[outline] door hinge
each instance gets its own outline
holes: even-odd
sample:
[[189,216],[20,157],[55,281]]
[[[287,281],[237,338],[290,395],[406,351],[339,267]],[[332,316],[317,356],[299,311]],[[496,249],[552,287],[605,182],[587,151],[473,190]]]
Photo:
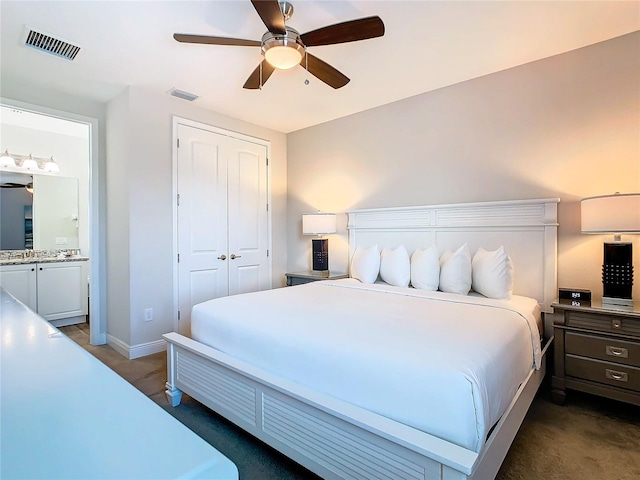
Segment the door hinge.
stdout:
[[269,251],[267,248],[267,257],[269,257]]
[[266,207],[266,211],[269,211],[269,205],[267,202]]
[[266,157],[266,164],[268,167],[269,163],[269,159],[270,158]]
[[178,320],[180,320],[180,312],[178,309],[177,316]]
[[177,204],[179,207],[180,203],[180,194],[177,194]]
[[177,262],[180,263],[180,255],[178,252],[177,257]]
[[177,142],[177,148],[180,148],[180,141],[178,137]]

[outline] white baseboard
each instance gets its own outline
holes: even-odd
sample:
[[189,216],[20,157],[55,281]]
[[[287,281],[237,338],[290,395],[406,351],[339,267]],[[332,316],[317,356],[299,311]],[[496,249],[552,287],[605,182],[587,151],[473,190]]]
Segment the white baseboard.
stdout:
[[117,338],[107,334],[107,344],[113,348],[119,353],[129,359],[135,359],[157,353],[166,351],[166,341],[162,339],[152,342],[131,346]]

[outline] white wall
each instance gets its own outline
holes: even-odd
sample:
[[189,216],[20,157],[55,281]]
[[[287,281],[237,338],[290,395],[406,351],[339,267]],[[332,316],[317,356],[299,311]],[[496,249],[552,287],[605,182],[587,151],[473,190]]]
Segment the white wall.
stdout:
[[[303,130],[288,135],[288,204],[289,270],[310,268],[310,239],[301,235],[301,213],[318,210],[340,212],[357,208],[552,197],[559,197],[559,287],[590,288],[596,297],[601,295],[602,242],[609,237],[580,235],[580,197],[640,190],[640,31],[619,38],[431,92]],[[346,215],[342,215],[337,234],[330,237],[330,269],[345,271],[347,267]],[[640,272],[640,239],[630,236],[634,243],[636,272]],[[640,296],[640,273],[636,273],[634,297]]]
[[[172,119],[174,115],[271,141],[270,173],[272,205],[273,286],[283,286],[286,260],[286,135],[199,108],[197,102],[193,104],[147,88],[131,87],[109,103],[107,134],[109,139],[108,166],[108,215],[109,235],[108,244],[109,300],[108,333],[134,348],[158,341],[162,334],[173,330],[174,307],[173,303],[173,221],[172,172]],[[144,308],[154,308],[154,321],[144,322]],[[119,328],[128,324],[129,338]],[[129,242],[127,246],[120,244],[125,239]]]
[[129,112],[129,91],[125,90],[122,94],[108,103],[106,128],[108,160],[105,171],[107,179],[106,192],[107,205],[105,223],[107,225],[106,234],[107,284],[107,334],[125,345],[130,345],[131,336],[130,319],[130,243],[129,239],[130,229],[129,207],[130,203],[130,186],[132,182],[129,173],[129,165],[128,161],[131,123]]

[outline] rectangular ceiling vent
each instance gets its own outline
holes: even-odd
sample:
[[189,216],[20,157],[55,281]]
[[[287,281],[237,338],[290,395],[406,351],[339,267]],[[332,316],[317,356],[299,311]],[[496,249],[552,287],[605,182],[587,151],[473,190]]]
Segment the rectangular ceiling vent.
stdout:
[[189,101],[193,101],[198,98],[198,95],[188,92],[174,88],[172,88],[168,93],[173,96]]
[[27,46],[71,61],[75,59],[81,48],[62,39],[46,33],[38,31],[27,26],[25,26],[24,43]]

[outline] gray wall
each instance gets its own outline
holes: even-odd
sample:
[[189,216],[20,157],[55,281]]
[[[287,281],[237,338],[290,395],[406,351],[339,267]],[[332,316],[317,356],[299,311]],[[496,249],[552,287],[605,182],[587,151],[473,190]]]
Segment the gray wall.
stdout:
[[[340,212],[356,208],[553,197],[559,197],[559,286],[591,289],[596,296],[601,295],[602,242],[610,237],[580,235],[580,199],[587,196],[640,191],[640,31],[612,40],[421,95],[288,134],[288,266],[291,271],[310,268],[310,241],[301,235],[301,213],[318,210]],[[341,215],[337,234],[330,236],[330,269],[345,271],[347,267],[346,215]],[[635,271],[640,273],[640,242],[637,236],[627,236],[635,244]],[[638,280],[633,293],[639,295]]]

